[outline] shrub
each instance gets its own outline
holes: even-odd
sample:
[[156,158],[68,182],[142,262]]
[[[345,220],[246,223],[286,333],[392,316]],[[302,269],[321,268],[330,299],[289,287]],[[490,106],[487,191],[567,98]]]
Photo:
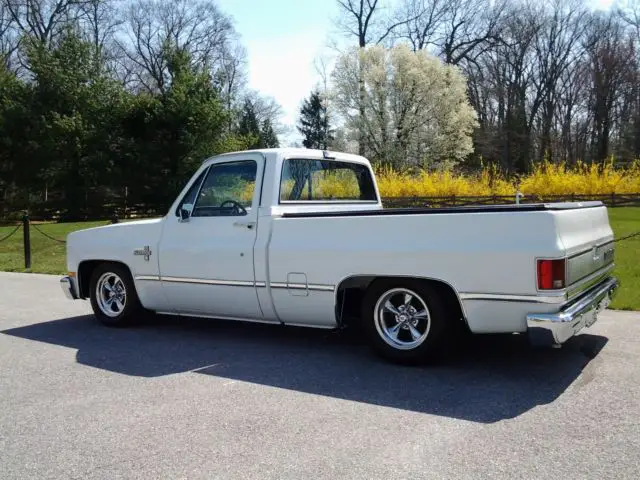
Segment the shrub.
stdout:
[[[520,177],[519,182],[519,191],[526,195],[545,196],[575,194],[579,195],[640,193],[640,161],[636,161],[625,169],[614,168],[613,160],[602,165],[579,162],[573,168],[564,163],[556,164],[545,162],[538,164],[530,174]],[[472,175],[458,174],[448,170],[432,171],[420,170],[411,172],[395,170],[389,167],[375,167],[378,184],[382,197],[408,197],[421,196],[425,197],[450,196],[489,196],[494,195],[507,196],[514,195],[518,188],[516,178],[508,178],[493,165],[483,167],[479,173]]]

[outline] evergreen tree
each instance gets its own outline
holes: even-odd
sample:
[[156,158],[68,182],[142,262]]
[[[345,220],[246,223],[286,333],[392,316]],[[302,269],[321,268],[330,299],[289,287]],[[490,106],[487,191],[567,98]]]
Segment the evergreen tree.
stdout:
[[327,149],[333,137],[333,132],[330,128],[326,105],[323,102],[319,92],[316,90],[311,93],[309,98],[304,100],[303,106],[300,111],[300,117],[299,124],[297,128],[304,137],[303,144],[306,148],[319,149]]
[[262,125],[260,144],[260,148],[275,148],[279,147],[279,141],[275,133],[271,122],[269,119],[265,119]]
[[247,139],[248,148],[260,148],[262,133],[260,127],[258,118],[254,107],[250,100],[246,99],[244,104],[241,115],[239,124],[238,133],[241,136]]

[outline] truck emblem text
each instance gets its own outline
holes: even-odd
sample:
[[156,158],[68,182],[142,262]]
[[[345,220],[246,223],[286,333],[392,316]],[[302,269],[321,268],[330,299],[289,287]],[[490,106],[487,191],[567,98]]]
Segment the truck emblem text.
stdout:
[[149,246],[147,245],[142,249],[135,249],[134,251],[134,255],[139,255],[144,256],[145,261],[149,261],[152,252]]

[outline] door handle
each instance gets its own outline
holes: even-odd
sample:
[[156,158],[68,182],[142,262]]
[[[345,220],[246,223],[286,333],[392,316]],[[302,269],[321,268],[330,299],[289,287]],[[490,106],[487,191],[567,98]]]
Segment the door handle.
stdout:
[[252,221],[237,221],[232,225],[239,227],[244,227],[250,229],[251,229],[255,226],[256,222]]

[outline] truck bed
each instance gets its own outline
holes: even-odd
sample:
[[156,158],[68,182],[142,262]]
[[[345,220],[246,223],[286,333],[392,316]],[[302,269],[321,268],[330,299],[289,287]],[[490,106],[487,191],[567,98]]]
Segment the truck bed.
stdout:
[[[325,304],[323,298],[333,296],[342,283],[356,276],[378,276],[428,278],[445,282],[460,296],[470,330],[478,334],[505,331],[526,331],[526,317],[521,314],[519,302],[525,302],[528,313],[548,313],[558,306],[537,290],[536,258],[568,258],[568,288],[573,292],[583,279],[608,274],[613,265],[610,252],[613,235],[608,222],[606,207],[600,202],[577,202],[435,208],[383,209],[369,211],[315,212],[285,213],[273,217],[270,231],[263,233],[266,244],[256,250],[266,252],[268,271],[257,275],[257,281],[286,285],[297,282],[314,287],[297,297],[284,288],[271,290],[274,304],[281,318],[289,322],[300,322],[299,310],[304,309],[308,321],[329,326],[335,317],[334,304]],[[495,307],[496,300],[509,302],[499,313]],[[562,295],[552,301],[565,301]]]

